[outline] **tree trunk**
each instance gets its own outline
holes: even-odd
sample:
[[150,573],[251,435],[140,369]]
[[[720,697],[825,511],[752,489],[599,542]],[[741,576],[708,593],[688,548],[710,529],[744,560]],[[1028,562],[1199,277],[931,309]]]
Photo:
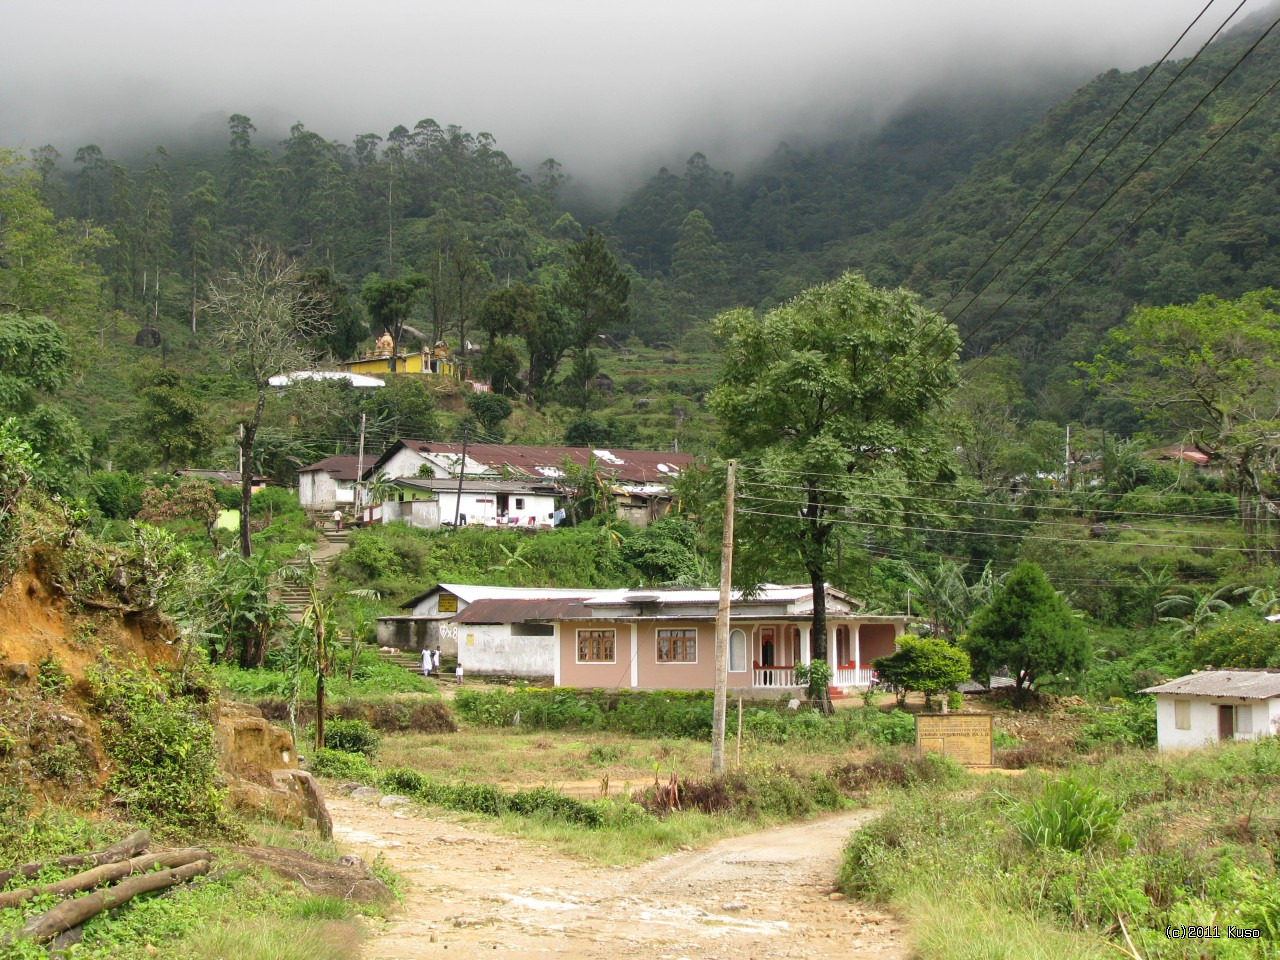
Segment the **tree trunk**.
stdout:
[[208,852],[197,848],[185,848],[166,853],[152,854],[105,864],[47,885],[0,893],[0,909],[8,909],[41,895],[51,895],[58,898],[65,898],[72,894],[117,881],[133,874],[144,873],[158,865],[168,868],[179,867],[198,860],[208,858]]
[[266,398],[265,387],[260,385],[252,419],[244,425],[244,434],[240,441],[241,453],[241,513],[239,526],[240,544],[242,556],[247,559],[251,556],[251,541],[249,516],[252,492],[252,452],[257,430],[262,417]]
[[11,880],[20,875],[29,878],[36,877],[45,866],[53,866],[67,868],[79,866],[95,866],[115,862],[135,856],[147,847],[152,839],[146,830],[136,832],[118,843],[105,848],[101,851],[64,857],[55,860],[25,864],[0,872],[0,887],[7,885]]
[[37,942],[45,942],[107,910],[115,909],[138,895],[170,887],[208,872],[210,865],[209,860],[202,859],[171,870],[164,870],[131,878],[105,890],[63,902],[47,912],[33,917],[19,930],[5,937],[0,943],[6,943],[21,939],[31,939]]
[[315,739],[315,747],[318,751],[324,747],[325,723],[325,678],[322,668],[317,673]]

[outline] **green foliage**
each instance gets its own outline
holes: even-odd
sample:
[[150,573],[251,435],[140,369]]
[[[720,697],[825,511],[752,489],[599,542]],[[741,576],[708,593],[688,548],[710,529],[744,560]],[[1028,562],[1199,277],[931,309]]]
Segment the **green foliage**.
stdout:
[[898,648],[893,654],[873,660],[872,666],[883,682],[896,689],[923,692],[929,702],[933,696],[951,690],[969,679],[971,671],[969,657],[964,651],[941,639],[908,634],[898,639]]
[[1018,688],[1054,674],[1067,674],[1079,677],[1088,661],[1089,650],[1088,637],[1064,600],[1056,593],[1037,565],[1023,561],[1011,572],[990,604],[977,612],[963,641],[978,674],[990,674],[1008,666]]
[[488,393],[472,393],[466,399],[467,408],[477,421],[487,437],[499,439],[488,442],[499,442],[502,435],[504,421],[511,415],[513,408],[511,401],[506,397],[496,392]]
[[[808,581],[817,586],[829,580],[832,539],[838,523],[861,520],[879,525],[901,523],[905,502],[897,498],[915,481],[937,481],[949,468],[936,416],[958,376],[952,359],[959,337],[946,319],[923,308],[908,291],[875,289],[863,276],[849,272],[836,281],[814,287],[761,318],[746,308],[721,315],[714,324],[724,344],[724,366],[709,403],[720,425],[720,453],[744,460],[753,470],[745,479],[768,486],[739,522],[733,579],[743,587],[773,580],[781,555],[799,555]],[[825,594],[815,592],[815,659],[826,660]]]
[[155,676],[143,668],[122,667],[104,660],[88,671],[95,707],[101,713],[102,745],[113,766],[105,786],[137,820],[183,835],[208,835],[226,830],[226,823],[209,706],[200,691],[177,674]]
[[[142,508],[142,494],[146,487],[145,481],[135,474],[122,471],[97,471],[90,476],[88,486],[90,503],[107,519],[126,520],[135,516]],[[238,500],[233,506],[238,507]]]
[[47,655],[37,663],[37,684],[42,696],[55,700],[59,698],[70,684],[71,680],[59,660],[51,655]]
[[360,754],[370,760],[375,759],[382,737],[366,722],[359,719],[341,719],[336,718],[326,720],[324,734],[324,749],[353,754]]
[[1157,740],[1156,712],[1154,698],[1146,695],[1130,700],[1115,700],[1107,707],[1100,709],[1091,721],[1081,729],[1079,744],[1086,749],[1102,746],[1129,746],[1150,748],[1156,746]]
[[1121,810],[1110,797],[1096,788],[1068,776],[1047,782],[1042,795],[1023,803],[1012,812],[1011,819],[1021,840],[1027,847],[1046,847],[1077,853],[1091,846],[1105,843],[1115,836],[1121,817]]
[[312,773],[340,780],[357,781],[368,783],[376,782],[377,774],[368,757],[361,753],[352,753],[334,749],[323,748],[316,750],[312,750],[307,757],[307,765]]
[[1280,625],[1263,620],[1255,609],[1247,609],[1226,617],[1194,635],[1186,647],[1184,663],[1187,670],[1203,669],[1209,667],[1220,668],[1253,669],[1280,667]]
[[634,801],[648,812],[661,817],[677,810],[696,810],[709,814],[728,813],[747,819],[777,818],[795,820],[822,810],[839,809],[846,801],[838,781],[822,774],[804,775],[782,765],[756,765],[744,769],[706,778],[678,778],[676,788],[677,804],[673,804],[669,785],[658,782],[635,793]]

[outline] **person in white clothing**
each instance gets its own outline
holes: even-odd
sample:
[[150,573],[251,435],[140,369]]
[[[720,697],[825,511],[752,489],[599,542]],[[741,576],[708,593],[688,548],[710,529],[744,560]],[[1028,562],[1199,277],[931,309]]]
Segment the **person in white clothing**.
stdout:
[[432,672],[437,676],[439,676],[441,664],[441,651],[439,645],[431,652],[432,664]]
[[433,660],[432,653],[428,648],[424,647],[421,653],[421,668],[423,676],[429,676],[431,672]]
[[459,686],[463,683],[464,671],[463,666],[460,661],[456,664],[455,675],[456,682]]

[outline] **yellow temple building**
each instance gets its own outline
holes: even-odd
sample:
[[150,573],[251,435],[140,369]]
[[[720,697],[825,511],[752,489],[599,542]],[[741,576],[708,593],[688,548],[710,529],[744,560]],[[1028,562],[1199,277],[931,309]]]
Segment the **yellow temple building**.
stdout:
[[430,349],[425,347],[418,352],[394,353],[394,344],[390,336],[385,333],[377,341],[374,348],[364,356],[341,364],[340,369],[344,372],[378,376],[390,373],[405,374],[432,374],[463,379],[463,367],[450,353],[448,346],[440,340]]

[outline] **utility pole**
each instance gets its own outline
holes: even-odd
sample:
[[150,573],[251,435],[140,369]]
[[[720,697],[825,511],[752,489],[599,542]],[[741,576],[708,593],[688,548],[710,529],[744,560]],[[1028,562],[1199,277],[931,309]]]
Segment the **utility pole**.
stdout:
[[1071,466],[1070,439],[1071,431],[1069,422],[1066,426],[1065,456],[1064,467],[1064,488],[1070,491],[1071,479]]
[[238,472],[243,479],[245,466],[244,449],[244,425],[242,421],[238,428],[238,441],[237,445],[238,457]]
[[722,556],[720,574],[720,588],[715,631],[715,683],[713,705],[713,725],[711,759],[711,775],[723,774],[726,726],[728,651],[732,570],[733,558],[736,460],[729,460],[727,466],[724,525],[722,540]]
[[355,486],[355,516],[363,521],[363,487],[365,431],[367,414],[362,413],[360,422],[358,448],[357,476]]
[[463,490],[463,482],[465,474],[465,464],[467,453],[467,447],[469,436],[469,430],[468,426],[464,425],[463,432],[463,441],[461,458],[459,462],[459,474],[458,487],[455,502],[455,513],[453,525],[455,531],[459,524],[460,514],[461,498]]

